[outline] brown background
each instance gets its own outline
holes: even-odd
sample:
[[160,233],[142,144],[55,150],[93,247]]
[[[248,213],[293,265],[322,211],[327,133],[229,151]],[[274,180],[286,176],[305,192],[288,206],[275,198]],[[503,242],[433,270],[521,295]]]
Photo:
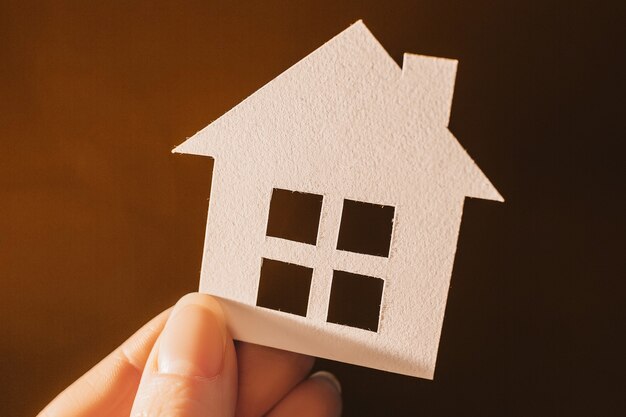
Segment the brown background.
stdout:
[[171,149],[360,17],[398,62],[405,51],[460,59],[450,128],[507,199],[506,204],[467,200],[434,382],[324,361],[318,363],[336,373],[344,384],[346,416],[444,416],[617,415],[625,406],[623,374],[617,364],[624,352],[618,347],[624,302],[624,164],[619,142],[623,141],[623,11],[616,2],[428,1],[410,2],[210,2],[1,2],[0,14],[0,416],[31,415],[144,322],[198,284],[211,169],[209,158],[171,155]]

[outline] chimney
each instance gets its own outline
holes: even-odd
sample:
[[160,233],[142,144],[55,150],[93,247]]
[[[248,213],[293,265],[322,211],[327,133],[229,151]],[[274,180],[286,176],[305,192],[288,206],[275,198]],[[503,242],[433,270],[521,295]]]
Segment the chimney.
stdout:
[[431,113],[438,123],[443,123],[446,127],[449,121],[457,64],[457,60],[425,56],[405,53],[403,61],[402,74],[403,81],[410,94],[419,103],[425,111]]

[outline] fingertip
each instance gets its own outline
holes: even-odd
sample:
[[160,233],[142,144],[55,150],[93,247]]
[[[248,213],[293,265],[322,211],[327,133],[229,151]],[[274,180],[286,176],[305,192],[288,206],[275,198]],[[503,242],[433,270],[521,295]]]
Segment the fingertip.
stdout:
[[174,307],[174,311],[182,308],[188,305],[197,305],[202,307],[207,308],[217,315],[223,320],[224,318],[224,311],[219,301],[216,297],[206,294],[196,292],[192,293],[189,293],[180,298],[177,302]]
[[186,377],[213,378],[217,376],[222,372],[226,351],[226,347],[229,340],[223,322],[215,312],[213,306],[208,306],[204,303],[196,303],[194,299],[192,302],[185,302],[177,304],[163,332],[159,341],[157,359],[157,368],[159,373],[166,374],[178,374]]
[[342,411],[343,402],[341,385],[337,377],[333,374],[327,371],[318,371],[309,377],[308,381],[309,385],[308,389],[311,393],[310,395],[317,398],[321,409],[319,413],[320,416],[340,416]]
[[296,415],[303,417],[338,417],[342,414],[343,403],[341,393],[341,386],[337,378],[333,375],[326,371],[321,371],[313,374],[309,378],[302,382],[295,388],[279,403],[274,408],[268,415],[268,417],[286,417]]
[[319,378],[327,383],[340,394],[342,393],[341,385],[337,377],[333,374],[327,371],[322,370],[314,373],[309,378]]
[[165,327],[153,349],[144,372],[131,415],[135,416],[154,415],[164,415],[194,417],[206,415],[208,409],[215,415],[229,415],[234,412],[237,390],[237,371],[236,356],[232,339],[227,331],[224,313],[217,299],[206,294],[192,293],[182,297],[173,308]]

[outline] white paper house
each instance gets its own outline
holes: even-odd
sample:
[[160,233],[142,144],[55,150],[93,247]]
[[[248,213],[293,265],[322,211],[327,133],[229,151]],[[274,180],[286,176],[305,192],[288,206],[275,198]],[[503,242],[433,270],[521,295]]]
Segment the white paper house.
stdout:
[[[501,196],[447,129],[457,63],[453,60],[406,54],[401,69],[360,20],[273,80],[218,119],[176,148],[174,152],[210,156],[215,160],[199,291],[222,297],[229,319],[229,327],[236,339],[403,374],[432,379],[465,197],[503,201]],[[266,301],[266,286],[284,285],[294,299],[304,300],[304,307],[293,308],[294,300]],[[358,314],[337,304],[354,293],[349,305],[367,310]],[[282,229],[283,221],[301,223],[291,235]],[[348,227],[360,229],[360,237],[346,236]],[[360,286],[369,289],[367,299],[360,298]],[[361,244],[375,238],[374,249]]]

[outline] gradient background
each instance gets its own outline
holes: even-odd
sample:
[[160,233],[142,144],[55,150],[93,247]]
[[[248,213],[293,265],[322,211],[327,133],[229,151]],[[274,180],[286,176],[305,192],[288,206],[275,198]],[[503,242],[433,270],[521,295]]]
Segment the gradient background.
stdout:
[[626,406],[624,375],[618,367],[624,297],[624,164],[623,160],[624,24],[623,2],[539,1],[428,1],[209,2],[164,2],[4,1],[0,2],[0,415],[31,415],[145,322],[198,284],[212,164],[208,158],[172,155],[171,149],[361,17],[397,62],[405,51],[460,59],[450,128],[507,200],[506,204],[467,200],[434,382],[325,361],[317,364],[336,373],[344,386],[345,416],[446,416],[615,415]]

